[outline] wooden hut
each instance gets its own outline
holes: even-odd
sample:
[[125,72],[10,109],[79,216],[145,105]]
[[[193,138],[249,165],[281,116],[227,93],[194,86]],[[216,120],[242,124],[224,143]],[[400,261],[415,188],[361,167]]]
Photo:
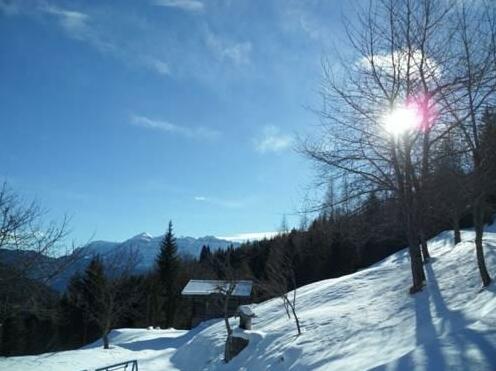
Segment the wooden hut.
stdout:
[[[191,327],[195,326],[199,323],[206,320],[214,318],[223,318],[223,305],[226,291],[227,291],[231,282],[219,280],[196,280],[192,279],[187,284],[182,291],[182,296],[187,298],[192,301]],[[229,316],[236,314],[236,309],[243,304],[247,304],[251,302],[251,295],[253,282],[249,280],[238,280],[233,282],[234,286],[229,302],[228,312]]]

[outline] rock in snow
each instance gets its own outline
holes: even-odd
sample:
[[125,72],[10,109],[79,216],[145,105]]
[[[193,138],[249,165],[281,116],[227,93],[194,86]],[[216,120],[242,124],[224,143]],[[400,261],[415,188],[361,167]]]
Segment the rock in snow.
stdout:
[[[122,329],[111,331],[111,350],[103,350],[98,342],[78,350],[31,356],[0,359],[0,370],[49,370],[53,371],[91,369],[127,360],[137,359],[141,371],[160,370],[409,370],[496,370],[496,283],[482,291],[475,258],[474,233],[465,230],[462,243],[452,246],[452,232],[444,232],[429,242],[433,262],[426,266],[427,286],[424,291],[413,296],[409,296],[410,272],[407,250],[403,250],[369,268],[344,277],[317,282],[298,289],[297,306],[303,333],[297,337],[294,322],[288,319],[278,297],[252,307],[258,316],[253,319],[253,330],[245,332],[249,339],[249,346],[227,365],[222,362],[225,330],[222,320],[211,320],[190,331],[170,330]],[[491,273],[496,277],[496,233],[492,230],[485,237],[487,265]],[[231,318],[233,327],[236,321]]]

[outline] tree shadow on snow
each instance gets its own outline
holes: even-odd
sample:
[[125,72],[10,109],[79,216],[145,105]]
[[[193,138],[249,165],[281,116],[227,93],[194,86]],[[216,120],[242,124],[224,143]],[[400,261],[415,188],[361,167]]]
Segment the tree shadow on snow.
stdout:
[[182,335],[175,337],[171,337],[165,336],[146,340],[129,342],[130,343],[117,343],[118,346],[132,351],[151,350],[162,350],[166,349],[171,348],[177,349],[185,344],[195,336],[195,335],[206,327],[201,325],[187,332]]
[[[373,370],[411,370],[417,367],[427,370],[435,371],[452,369],[453,365],[459,370],[467,370],[474,365],[467,357],[466,350],[476,348],[484,359],[482,364],[489,365],[496,365],[496,348],[480,333],[467,327],[471,324],[461,312],[449,309],[440,291],[436,276],[430,263],[425,266],[429,286],[422,292],[417,294],[413,297],[416,317],[416,349],[402,356],[394,362],[379,366]],[[435,324],[431,311],[431,302],[440,321]],[[496,330],[490,334],[496,334]]]
[[496,348],[480,333],[468,327],[472,322],[467,320],[461,312],[456,310],[451,310],[447,307],[446,303],[441,294],[435,273],[431,265],[429,263],[426,267],[426,272],[430,285],[429,291],[432,298],[435,309],[442,321],[441,326],[442,332],[448,336],[458,350],[459,362],[463,369],[469,369],[470,365],[464,351],[470,347],[478,349],[488,365],[496,365]]

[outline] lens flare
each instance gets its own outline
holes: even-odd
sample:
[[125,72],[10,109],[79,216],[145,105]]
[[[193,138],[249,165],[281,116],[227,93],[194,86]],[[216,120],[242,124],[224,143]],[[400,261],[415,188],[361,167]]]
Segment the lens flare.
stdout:
[[388,114],[384,116],[383,121],[383,126],[386,131],[390,134],[394,136],[399,136],[417,129],[421,126],[422,116],[418,109],[415,105],[410,105],[406,106],[400,106],[393,109]]

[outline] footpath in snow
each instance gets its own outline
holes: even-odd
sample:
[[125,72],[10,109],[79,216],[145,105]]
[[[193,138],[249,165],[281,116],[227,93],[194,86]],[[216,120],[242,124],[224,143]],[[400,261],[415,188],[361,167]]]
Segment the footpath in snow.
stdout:
[[[224,323],[219,320],[209,321],[190,331],[172,330],[122,329],[111,331],[111,350],[102,350],[100,341],[78,350],[44,354],[35,356],[0,358],[0,369],[14,371],[46,370],[57,371],[90,369],[137,358],[140,371],[165,370],[378,370],[496,370],[496,283],[482,291],[476,263],[473,231],[465,231],[462,235],[463,242],[453,247],[451,232],[443,232],[428,243],[433,262],[426,266],[427,286],[422,293],[410,297],[408,290],[410,283],[410,268],[406,249],[397,253],[371,267],[344,277],[317,282],[298,289],[297,308],[302,325],[303,334],[297,338],[293,320],[288,320],[279,298],[252,306],[257,315],[253,323],[253,331],[247,331],[250,341],[249,346],[227,365],[222,362],[225,333]],[[496,279],[496,228],[489,227],[485,236],[485,252],[489,271]],[[233,327],[238,322],[232,319]]]

